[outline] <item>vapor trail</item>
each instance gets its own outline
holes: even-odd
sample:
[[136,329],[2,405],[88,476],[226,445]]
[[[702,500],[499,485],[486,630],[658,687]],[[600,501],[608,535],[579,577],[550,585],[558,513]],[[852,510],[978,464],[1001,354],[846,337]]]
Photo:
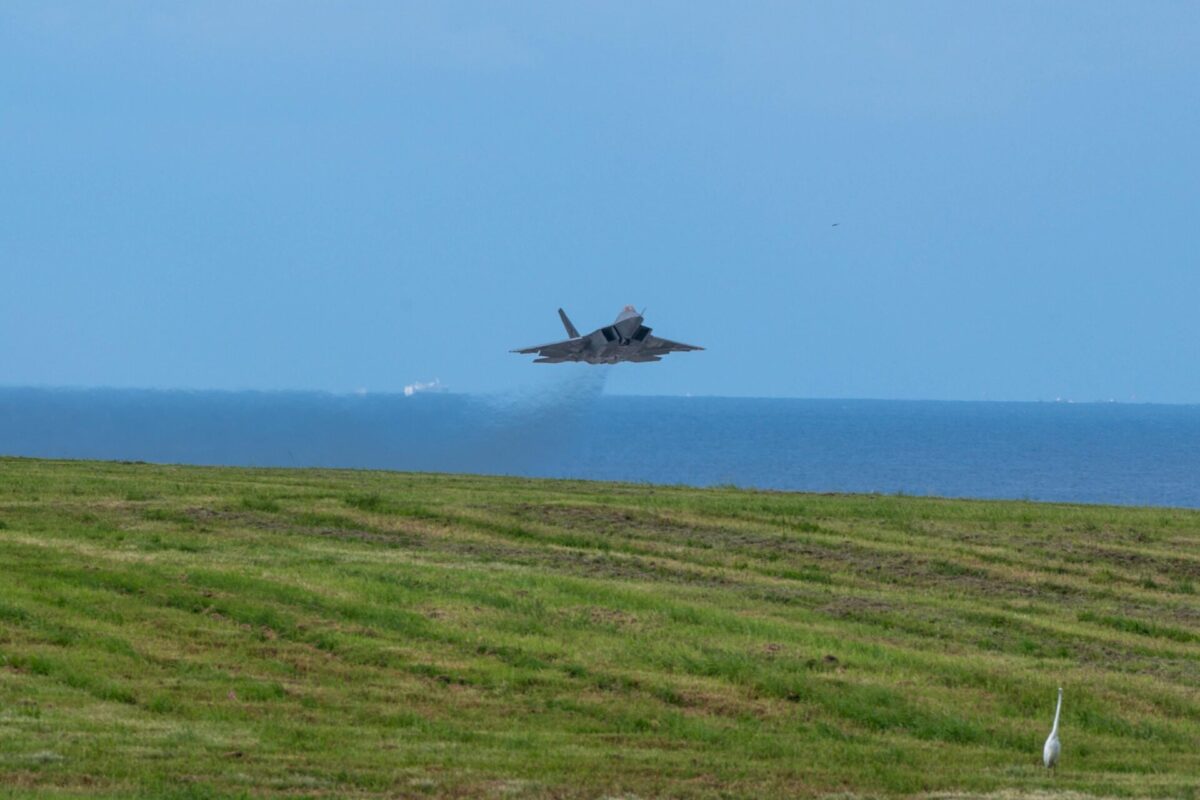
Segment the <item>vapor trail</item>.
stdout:
[[488,470],[520,474],[552,474],[576,455],[579,432],[595,418],[596,404],[603,393],[611,367],[588,365],[557,367],[561,372],[538,384],[519,387],[511,391],[483,399],[484,424],[474,454]]

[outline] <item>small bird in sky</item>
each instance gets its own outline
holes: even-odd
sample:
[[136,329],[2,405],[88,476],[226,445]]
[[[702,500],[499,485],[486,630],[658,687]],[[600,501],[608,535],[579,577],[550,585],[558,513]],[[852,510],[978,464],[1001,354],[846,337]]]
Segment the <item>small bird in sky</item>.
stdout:
[[840,223],[836,222],[832,224],[831,227],[836,227],[840,225]]

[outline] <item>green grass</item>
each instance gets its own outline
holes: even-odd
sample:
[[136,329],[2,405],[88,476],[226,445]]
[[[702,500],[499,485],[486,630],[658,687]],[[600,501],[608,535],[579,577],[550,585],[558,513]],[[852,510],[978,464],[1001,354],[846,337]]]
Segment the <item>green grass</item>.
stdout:
[[[343,471],[226,469],[0,459],[0,793],[20,797],[588,797],[961,796],[1198,797],[1200,735],[1200,513],[1183,511],[873,496],[826,496],[597,483]],[[1065,686],[1062,768],[1052,777],[1039,764],[1058,685]]]

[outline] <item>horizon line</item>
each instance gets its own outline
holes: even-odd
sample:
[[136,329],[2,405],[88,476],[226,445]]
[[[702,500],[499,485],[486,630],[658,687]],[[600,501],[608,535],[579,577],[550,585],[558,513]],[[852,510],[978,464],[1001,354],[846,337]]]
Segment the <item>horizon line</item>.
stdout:
[[[374,390],[363,388],[348,390],[301,388],[223,388],[69,385],[0,384],[0,391],[83,392],[114,392],[176,394],[197,394],[320,395],[337,398],[393,397],[407,399],[422,395],[465,397],[501,397],[519,389],[471,392],[456,391],[440,385],[435,388]],[[814,396],[727,395],[682,393],[668,394],[644,394],[600,391],[601,397],[692,399],[834,402],[947,403],[1007,404],[1166,406],[1200,406],[1200,401],[1120,400],[1114,398],[1078,399],[1065,397],[1024,399],[974,398]]]

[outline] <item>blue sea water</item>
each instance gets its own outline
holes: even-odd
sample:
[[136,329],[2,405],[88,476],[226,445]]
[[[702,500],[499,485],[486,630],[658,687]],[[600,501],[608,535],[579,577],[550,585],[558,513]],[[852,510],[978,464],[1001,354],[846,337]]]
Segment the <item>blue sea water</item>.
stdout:
[[778,490],[903,493],[919,495],[1200,507],[1200,406],[1165,405],[637,397],[604,395],[602,381],[588,378],[494,397],[443,393],[404,395],[335,395],[319,393],[0,389],[0,455],[231,465],[318,466],[483,473],[699,485],[727,484]]

